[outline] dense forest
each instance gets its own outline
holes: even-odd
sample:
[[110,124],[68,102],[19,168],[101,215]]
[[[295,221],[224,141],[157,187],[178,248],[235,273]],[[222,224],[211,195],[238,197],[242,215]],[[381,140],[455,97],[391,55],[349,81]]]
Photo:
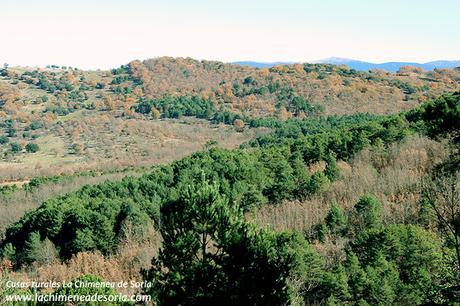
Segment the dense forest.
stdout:
[[[82,84],[77,92],[73,84],[46,72],[24,72],[19,79],[53,95],[56,105],[45,102],[44,114],[65,118],[84,108],[89,112],[108,112],[123,109],[122,120],[153,121],[181,120],[188,117],[200,118],[199,123],[231,128],[237,133],[260,130],[232,147],[223,148],[211,137],[198,152],[183,155],[168,163],[138,170],[138,174],[83,187],[48,199],[7,226],[0,243],[3,278],[50,274],[48,267],[68,272],[75,263],[88,266],[81,274],[100,274],[87,260],[119,267],[121,273],[152,282],[153,286],[142,290],[159,305],[402,305],[454,304],[460,300],[460,92],[440,93],[458,88],[458,72],[451,70],[427,72],[407,68],[394,75],[376,71],[366,73],[329,65],[297,65],[258,69],[187,59],[159,59],[142,62],[136,61],[112,71],[109,85],[106,77],[93,82],[94,90],[108,91],[103,98],[104,106],[91,105]],[[20,112],[10,109],[18,100],[13,86],[11,96],[3,96],[5,113],[17,112],[2,122],[4,145],[10,144],[12,153],[34,155],[41,149],[32,139],[50,122],[20,120]],[[373,193],[371,188],[350,190],[354,198],[340,200],[338,185],[347,183],[347,172],[360,160],[374,177],[384,176],[389,166],[413,179],[408,183],[388,181],[391,191]],[[288,215],[288,210],[276,210],[301,204],[311,205],[320,197],[326,198],[317,217],[307,226],[287,226],[281,229],[260,219],[261,211]],[[395,165],[396,156],[413,154],[416,148],[402,149],[416,139],[427,145],[414,160]],[[62,181],[62,176],[32,179],[21,188],[33,190]],[[31,142],[20,148],[12,145],[18,131],[29,132]],[[137,252],[133,257],[140,263],[128,265],[120,259],[129,252]],[[355,102],[363,105],[348,113],[341,105]],[[5,197],[14,195],[16,187],[1,187]],[[116,273],[101,272],[101,277],[116,279]],[[156,251],[143,254],[142,245]],[[346,96],[347,87],[354,93],[358,96]],[[395,104],[408,103],[389,112]],[[371,114],[361,112],[375,106]],[[58,125],[64,126],[67,121],[62,119]],[[76,74],[67,70],[66,77]],[[366,98],[374,103],[369,107]]]

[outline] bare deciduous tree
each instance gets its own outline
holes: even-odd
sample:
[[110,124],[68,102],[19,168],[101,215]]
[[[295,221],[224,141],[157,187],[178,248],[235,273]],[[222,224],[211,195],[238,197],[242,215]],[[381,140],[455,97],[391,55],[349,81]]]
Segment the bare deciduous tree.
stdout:
[[427,198],[436,215],[440,230],[447,237],[452,237],[453,242],[456,254],[457,265],[457,269],[460,269],[460,171],[457,171],[452,174],[441,175],[429,180],[424,181],[425,195]]

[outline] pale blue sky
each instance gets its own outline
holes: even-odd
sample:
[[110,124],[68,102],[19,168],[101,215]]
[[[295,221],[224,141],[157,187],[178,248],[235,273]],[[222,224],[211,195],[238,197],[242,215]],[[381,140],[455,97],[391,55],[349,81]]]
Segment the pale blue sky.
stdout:
[[7,62],[13,65],[43,66],[49,64],[68,65],[83,68],[110,68],[133,60],[167,55],[226,61],[248,60],[267,61],[311,61],[332,56],[346,57],[376,62],[391,61],[416,61],[423,62],[440,59],[460,59],[460,0],[323,0],[313,1],[303,0],[263,1],[171,0],[167,1],[143,0],[81,0],[77,1],[59,0],[0,0],[0,62]]

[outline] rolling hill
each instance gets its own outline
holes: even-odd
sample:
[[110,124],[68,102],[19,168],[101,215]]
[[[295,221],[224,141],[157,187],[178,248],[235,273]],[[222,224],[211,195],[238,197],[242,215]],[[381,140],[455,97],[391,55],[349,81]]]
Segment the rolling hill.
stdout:
[[[202,148],[209,141],[216,141],[227,147],[236,146],[252,137],[256,129],[248,129],[251,119],[270,117],[280,120],[360,113],[389,114],[411,109],[426,100],[459,88],[460,71],[445,69],[429,72],[407,69],[397,74],[379,71],[363,72],[328,64],[301,64],[279,65],[269,68],[256,68],[210,61],[199,61],[188,58],[163,58],[133,62],[110,71],[85,71],[63,67],[36,68],[10,67],[1,70],[0,93],[1,181],[28,179],[33,176],[137,165],[168,161]],[[197,121],[190,120],[190,116],[199,117]],[[238,119],[236,129],[230,126]],[[229,125],[219,126],[215,123],[224,123]]]

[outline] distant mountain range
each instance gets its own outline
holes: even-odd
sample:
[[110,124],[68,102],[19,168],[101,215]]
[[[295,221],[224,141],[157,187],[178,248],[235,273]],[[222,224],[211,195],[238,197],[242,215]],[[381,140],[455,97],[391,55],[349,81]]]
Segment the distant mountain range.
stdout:
[[[364,71],[367,71],[373,69],[382,69],[390,72],[394,72],[398,71],[400,67],[405,66],[411,66],[418,67],[422,68],[426,70],[432,70],[436,68],[449,68],[460,67],[460,61],[445,61],[443,60],[427,62],[428,63],[406,62],[396,62],[374,63],[344,58],[332,57],[317,61],[313,63],[319,63],[339,65],[345,65],[353,69]],[[275,62],[269,63],[265,62],[245,61],[233,62],[235,64],[260,68],[265,68],[272,67],[276,65],[280,65],[291,64],[295,62]]]

